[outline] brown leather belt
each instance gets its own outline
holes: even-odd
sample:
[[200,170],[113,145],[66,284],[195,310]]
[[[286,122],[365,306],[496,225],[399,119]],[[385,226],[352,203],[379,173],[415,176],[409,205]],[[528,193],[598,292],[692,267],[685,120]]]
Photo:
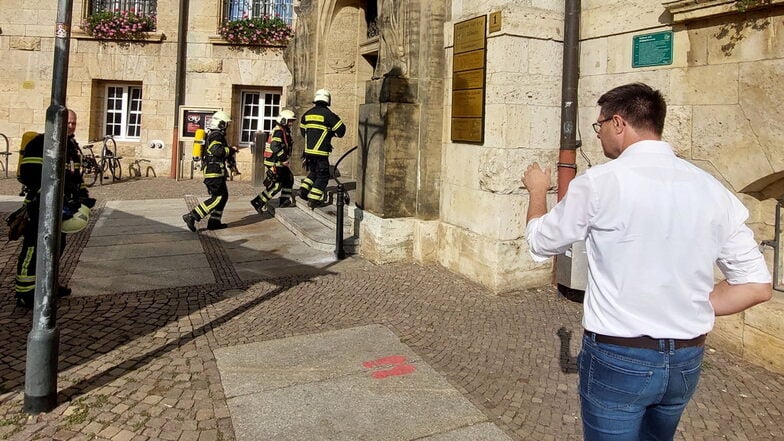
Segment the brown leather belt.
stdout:
[[674,349],[678,349],[688,347],[696,347],[703,346],[706,338],[705,334],[699,336],[691,339],[657,339],[647,336],[633,337],[631,338],[608,336],[587,331],[585,330],[584,334],[598,343],[611,344],[619,346],[638,348],[659,350],[662,346],[660,342],[664,342],[665,349],[670,341],[674,341]]

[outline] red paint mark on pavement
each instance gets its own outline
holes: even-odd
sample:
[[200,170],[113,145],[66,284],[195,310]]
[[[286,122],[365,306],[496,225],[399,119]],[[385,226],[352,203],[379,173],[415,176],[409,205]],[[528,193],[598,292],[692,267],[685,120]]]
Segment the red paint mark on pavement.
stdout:
[[411,374],[415,371],[415,366],[407,364],[403,364],[394,367],[390,369],[378,371],[372,373],[372,377],[375,379],[383,379],[390,376],[399,376]]
[[370,369],[381,367],[391,366],[391,368],[382,370],[377,370],[370,375],[375,379],[383,379],[392,376],[399,376],[411,374],[415,371],[415,366],[407,364],[407,358],[399,355],[393,355],[362,363],[363,367]]
[[373,368],[388,365],[400,365],[406,363],[407,360],[405,356],[394,355],[380,358],[375,360],[363,362],[363,366],[366,368]]

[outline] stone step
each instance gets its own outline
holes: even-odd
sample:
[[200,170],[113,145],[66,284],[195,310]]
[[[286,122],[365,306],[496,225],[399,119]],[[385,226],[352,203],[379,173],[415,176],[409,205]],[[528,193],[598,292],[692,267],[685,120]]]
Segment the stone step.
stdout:
[[[316,249],[324,251],[335,251],[337,209],[334,204],[310,210],[306,201],[297,197],[297,205],[284,208],[276,208],[275,216],[277,220],[304,242]],[[357,233],[359,228],[355,228],[356,220],[354,216],[356,208],[352,203],[344,207],[344,219],[343,244],[346,254],[355,254],[359,252],[359,238]],[[334,192],[336,188],[335,184],[327,187],[327,193]],[[294,194],[298,196],[298,186],[294,187]],[[354,189],[355,184],[345,186]]]

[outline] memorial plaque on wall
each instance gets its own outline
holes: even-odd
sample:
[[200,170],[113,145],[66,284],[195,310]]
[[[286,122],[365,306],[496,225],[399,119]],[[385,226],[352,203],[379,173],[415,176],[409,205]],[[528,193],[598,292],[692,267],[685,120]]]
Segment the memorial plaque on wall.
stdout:
[[485,74],[486,58],[486,36],[487,16],[481,16],[454,24],[454,51],[453,55],[452,88],[451,141],[482,143],[484,135],[484,107],[486,78]]

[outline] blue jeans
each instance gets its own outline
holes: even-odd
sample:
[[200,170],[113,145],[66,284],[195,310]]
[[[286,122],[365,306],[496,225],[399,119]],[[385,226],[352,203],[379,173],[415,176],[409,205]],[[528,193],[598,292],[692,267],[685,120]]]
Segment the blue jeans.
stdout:
[[660,340],[660,350],[627,347],[595,342],[593,336],[584,336],[582,349],[579,356],[579,383],[584,436],[585,441],[599,440],[604,441],[672,440],[682,413],[696,389],[700,374],[704,347],[688,347],[672,350],[671,340]]

